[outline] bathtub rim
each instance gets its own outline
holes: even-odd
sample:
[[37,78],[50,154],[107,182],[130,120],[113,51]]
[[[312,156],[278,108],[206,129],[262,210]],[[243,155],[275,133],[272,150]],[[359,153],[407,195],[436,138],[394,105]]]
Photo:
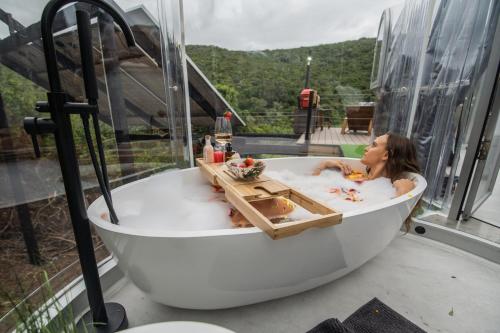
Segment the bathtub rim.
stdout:
[[[105,205],[103,197],[99,196],[95,201],[90,204],[87,210],[89,221],[97,227],[115,233],[136,236],[160,238],[185,238],[208,237],[235,235],[241,235],[261,233],[264,234],[262,230],[256,227],[246,228],[211,229],[207,230],[165,230],[151,229],[141,230],[137,228],[124,226],[113,224],[103,219],[97,214],[92,212],[97,211],[97,207]],[[343,220],[353,216],[360,215],[384,209],[390,206],[398,205],[406,201],[421,197],[427,185],[425,178],[419,174],[413,173],[408,173],[417,178],[417,185],[412,191],[400,196],[381,203],[376,203],[365,207],[361,209],[345,213],[342,218]],[[169,170],[120,186],[110,192],[114,193],[118,193],[138,184],[150,180],[150,178],[160,175],[166,172],[192,172],[192,168]],[[287,157],[267,159],[262,159],[265,161],[274,160],[301,159],[303,158],[321,160],[328,159],[349,160],[359,164],[361,159],[338,157],[323,157],[311,156],[309,157]]]

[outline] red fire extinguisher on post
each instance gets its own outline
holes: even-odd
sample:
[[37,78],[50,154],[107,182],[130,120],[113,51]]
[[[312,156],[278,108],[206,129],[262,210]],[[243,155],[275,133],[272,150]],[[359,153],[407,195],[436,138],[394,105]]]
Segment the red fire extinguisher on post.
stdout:
[[313,106],[312,104],[313,109],[317,108],[319,103],[319,96],[315,90],[308,88],[304,88],[301,92],[299,96],[299,109],[306,110],[309,108],[310,99],[311,93],[312,91],[313,101]]

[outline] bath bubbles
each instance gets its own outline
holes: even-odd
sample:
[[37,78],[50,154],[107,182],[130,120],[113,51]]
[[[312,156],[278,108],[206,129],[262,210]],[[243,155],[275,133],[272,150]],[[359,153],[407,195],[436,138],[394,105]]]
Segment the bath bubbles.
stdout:
[[212,187],[203,180],[198,181],[181,176],[177,173],[148,177],[146,181],[147,193],[138,194],[139,200],[117,200],[115,206],[122,226],[138,228],[142,230],[172,230],[183,231],[225,229],[233,227],[229,216],[229,205],[225,202],[224,194],[215,192]]
[[[319,201],[336,210],[343,213],[352,211],[389,200],[395,196],[395,190],[391,183],[390,179],[382,177],[372,180],[359,183],[344,178],[341,172],[334,170],[323,170],[319,176],[302,173],[295,173],[288,170],[272,171],[266,172],[266,175],[300,191],[314,199]],[[313,215],[304,209],[299,207],[288,217],[294,220],[309,218]]]

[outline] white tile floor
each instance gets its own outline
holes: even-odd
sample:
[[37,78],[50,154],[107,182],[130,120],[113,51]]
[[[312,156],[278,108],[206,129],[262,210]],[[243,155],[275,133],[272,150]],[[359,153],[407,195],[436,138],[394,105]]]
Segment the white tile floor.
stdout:
[[126,279],[117,284],[107,297],[110,301],[118,301],[126,307],[131,327],[154,322],[184,320],[208,322],[242,333],[251,332],[265,333],[284,332],[290,333],[306,331],[325,319],[335,317],[343,320],[370,299],[376,297],[428,332],[471,332],[500,333],[500,266],[491,262],[449,246],[413,235],[398,236],[380,255],[352,273],[331,283],[307,292],[277,300],[236,308],[223,310],[199,311],[178,309],[154,303]]

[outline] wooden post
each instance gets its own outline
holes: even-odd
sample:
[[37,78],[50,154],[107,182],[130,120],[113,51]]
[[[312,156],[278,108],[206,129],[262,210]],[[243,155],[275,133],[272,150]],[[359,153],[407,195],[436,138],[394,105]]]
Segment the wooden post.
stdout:
[[313,106],[314,100],[313,102],[314,96],[314,92],[315,91],[311,90],[309,96],[309,103],[307,113],[306,129],[305,138],[306,144],[309,144],[310,142],[310,133],[312,118],[312,112]]

